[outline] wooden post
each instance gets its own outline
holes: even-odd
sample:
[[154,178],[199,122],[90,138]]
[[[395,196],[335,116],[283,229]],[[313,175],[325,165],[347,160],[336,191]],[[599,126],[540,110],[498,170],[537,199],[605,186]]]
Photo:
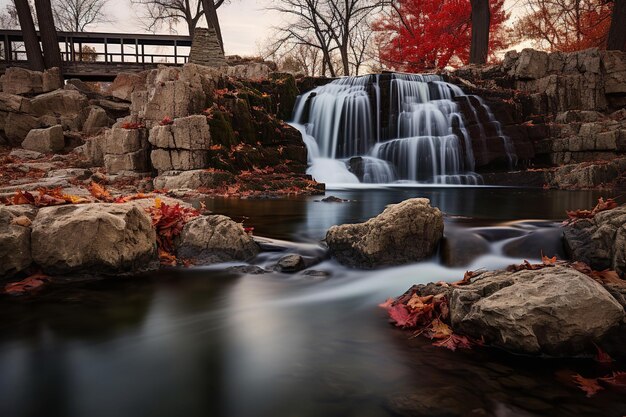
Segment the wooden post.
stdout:
[[178,59],[177,52],[177,42],[178,41],[174,40],[174,61],[175,59],[174,63],[177,64],[177,57]]
[[4,34],[4,57],[5,63],[8,67],[8,64],[12,61],[11,56],[11,44],[9,40],[8,35]]
[[138,40],[139,39],[135,38],[135,53],[136,63],[139,63],[139,49]]
[[142,57],[142,64],[145,64],[145,45],[142,41],[141,49],[142,49],[141,53]]
[[124,60],[124,42],[123,38],[120,38],[121,54],[121,61],[123,64]]
[[26,51],[29,68],[38,71],[43,71],[45,68],[45,63],[34,24],[30,8],[27,0],[15,0],[15,5],[21,29]]
[[105,36],[104,41],[104,47],[105,63],[108,63],[108,40]]

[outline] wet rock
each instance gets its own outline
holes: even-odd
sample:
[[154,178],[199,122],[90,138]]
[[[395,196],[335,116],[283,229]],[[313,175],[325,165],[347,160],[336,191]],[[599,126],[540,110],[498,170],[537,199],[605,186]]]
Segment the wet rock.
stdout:
[[42,158],[44,155],[43,153],[31,150],[17,148],[17,149],[12,150],[9,156],[20,159],[27,160],[34,160]]
[[517,272],[495,271],[482,274],[473,280],[471,284],[453,289],[450,301],[451,320],[453,329],[462,334],[477,338],[483,337],[487,343],[515,352],[528,354],[571,355],[589,351],[592,342],[596,342],[624,319],[624,309],[602,286],[582,273],[568,267],[551,267],[538,270],[525,270]]
[[390,205],[378,216],[369,220],[365,223],[334,226],[329,229],[325,240],[329,247],[330,255],[345,265],[362,268],[373,268],[388,265],[396,265],[418,261],[432,255],[443,235],[443,215],[439,209],[431,207],[428,199],[416,198],[403,201],[398,204]]
[[24,270],[30,266],[32,262],[31,249],[31,230],[27,222],[16,222],[20,217],[24,216],[30,220],[34,218],[36,210],[28,206],[0,206],[0,260],[0,278],[6,277],[10,277]]
[[306,268],[306,264],[305,260],[302,256],[295,254],[291,254],[282,257],[278,261],[274,268],[279,272],[290,273],[298,272]]
[[331,276],[331,273],[327,271],[310,269],[302,272],[302,275],[308,277],[316,279],[325,279]]
[[542,253],[549,257],[556,256],[559,260],[567,259],[564,246],[563,235],[563,230],[559,227],[554,227],[550,228],[542,228],[531,232],[527,235],[511,241],[503,247],[503,253],[507,256],[523,259],[535,259],[540,258]]
[[245,232],[242,225],[225,216],[220,215],[198,216],[186,224],[179,238],[176,243],[178,256],[185,259],[190,259],[196,263],[206,264],[233,261],[248,261],[258,254],[259,248],[250,235]]
[[330,196],[325,198],[324,198],[320,201],[325,202],[335,203],[338,202],[345,202],[349,200],[342,199],[338,197],[334,196]]
[[240,266],[234,266],[226,268],[226,271],[231,272],[243,274],[254,275],[259,275],[273,272],[254,265],[242,265]]
[[489,253],[491,249],[488,241],[480,235],[469,232],[465,233],[459,232],[444,236],[441,245],[441,256],[443,264],[450,267],[463,267],[468,265],[481,256]]
[[204,187],[209,188],[218,187],[225,184],[234,182],[234,177],[231,173],[223,171],[191,170],[189,171],[171,171],[163,173],[154,179],[154,187],[157,189],[196,189]]
[[70,205],[41,208],[32,224],[32,254],[34,262],[38,264],[46,274],[105,274],[110,275],[131,274],[159,267],[156,248],[156,235],[148,215],[133,204],[100,204]]
[[56,125],[49,128],[41,129],[31,129],[22,143],[22,148],[29,150],[44,153],[51,153],[61,151],[65,146],[65,142],[62,125]]
[[596,270],[612,269],[618,272],[622,277],[626,276],[626,204],[622,206],[596,214],[594,218],[579,220],[563,228],[566,248],[572,259],[584,262]]

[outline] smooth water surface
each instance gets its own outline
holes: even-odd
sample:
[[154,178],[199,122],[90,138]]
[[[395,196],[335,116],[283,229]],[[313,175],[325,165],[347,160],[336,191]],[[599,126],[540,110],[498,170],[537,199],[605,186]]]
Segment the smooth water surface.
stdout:
[[[228,270],[226,265],[165,272],[150,276],[60,287],[31,300],[0,299],[0,416],[89,417],[196,417],[266,417],[521,416],[623,416],[626,412],[626,399],[622,394],[605,391],[590,399],[570,383],[571,371],[592,377],[608,371],[588,359],[561,361],[515,357],[489,348],[454,352],[431,346],[427,341],[391,327],[377,304],[404,291],[414,283],[460,279],[467,268],[499,268],[520,260],[503,254],[499,245],[537,229],[552,229],[554,222],[515,222],[530,219],[563,220],[565,209],[593,206],[595,193],[489,188],[382,189],[332,191],[350,203],[318,203],[321,197],[287,200],[210,200],[209,209],[243,218],[261,236],[301,242],[290,246],[298,251],[310,250],[332,224],[361,221],[379,213],[385,205],[416,196],[425,196],[447,213],[447,231],[472,230],[489,237],[493,250],[462,268],[445,268],[435,259],[412,265],[375,271],[349,270],[328,259],[313,268],[329,276],[271,274],[247,275]],[[284,252],[263,253],[254,263],[269,268]]]

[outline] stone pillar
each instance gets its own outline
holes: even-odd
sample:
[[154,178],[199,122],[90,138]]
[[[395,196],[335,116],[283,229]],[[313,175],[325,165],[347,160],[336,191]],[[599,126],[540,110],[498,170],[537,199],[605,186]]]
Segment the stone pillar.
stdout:
[[194,32],[190,54],[189,58],[189,62],[200,65],[216,67],[227,66],[224,54],[222,50],[214,28],[196,28]]

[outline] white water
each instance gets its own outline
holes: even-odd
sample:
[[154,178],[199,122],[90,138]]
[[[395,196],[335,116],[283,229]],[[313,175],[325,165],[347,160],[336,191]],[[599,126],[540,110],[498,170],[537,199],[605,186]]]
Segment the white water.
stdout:
[[[346,77],[317,88],[299,97],[296,103],[292,125],[301,132],[309,153],[309,173],[318,181],[332,184],[409,182],[431,184],[482,184],[482,178],[474,172],[475,162],[472,142],[462,113],[453,98],[466,95],[459,87],[445,82],[437,75],[393,74],[389,84],[388,101],[383,103],[379,76]],[[509,164],[513,166],[517,161],[512,143],[502,132],[490,109],[479,99],[480,113],[484,115],[503,141]],[[382,112],[388,112],[388,126],[383,129],[381,119]],[[482,142],[486,140],[485,128],[479,122],[479,130]],[[480,121],[477,109],[472,107],[476,119]],[[351,161],[355,156],[361,159]]]

